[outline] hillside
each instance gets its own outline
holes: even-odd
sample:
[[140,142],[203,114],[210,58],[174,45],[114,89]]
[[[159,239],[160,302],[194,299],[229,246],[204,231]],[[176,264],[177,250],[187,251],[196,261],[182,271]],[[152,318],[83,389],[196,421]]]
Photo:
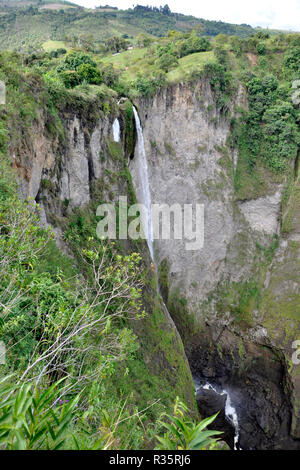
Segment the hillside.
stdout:
[[202,35],[215,36],[221,33],[246,37],[256,31],[250,25],[235,25],[227,23],[207,20],[170,12],[164,12],[142,8],[138,8],[126,10],[109,10],[101,8],[93,10],[75,6],[70,2],[43,0],[20,1],[12,0],[0,0],[0,39],[1,49],[29,50],[31,48],[36,49],[49,40],[62,41],[76,37],[92,36],[95,43],[101,43],[111,36],[121,36],[132,41],[139,33],[145,33],[152,36],[165,36],[169,30],[184,31],[190,31],[194,29],[199,29]]
[[[199,420],[219,413],[212,426],[231,449],[300,449],[300,366],[293,355],[300,328],[300,176],[299,172],[300,34],[272,34],[239,26],[209,22],[160,10],[141,9],[122,11],[106,8],[90,11],[59,0],[55,2],[1,2],[1,36],[5,46],[19,51],[0,51],[0,81],[6,88],[6,98],[0,105],[0,395],[0,449],[100,450],[145,449],[181,450],[218,449],[225,444],[213,442],[214,431],[199,432]],[[170,209],[169,236],[145,237],[135,211],[137,202],[148,208],[154,203]],[[204,206],[204,244],[190,249],[202,228],[191,234],[193,214],[184,211],[193,204]],[[184,214],[183,238],[171,233],[171,207],[176,216]],[[112,207],[111,236],[104,237],[98,232]],[[155,218],[150,210],[147,223]],[[124,198],[130,207],[123,209]]]

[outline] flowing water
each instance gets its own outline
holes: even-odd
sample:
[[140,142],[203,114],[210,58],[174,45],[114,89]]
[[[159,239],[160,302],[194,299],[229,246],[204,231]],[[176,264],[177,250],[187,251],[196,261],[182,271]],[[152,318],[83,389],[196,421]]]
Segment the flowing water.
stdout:
[[133,107],[137,135],[138,155],[138,166],[139,178],[141,187],[140,196],[141,200],[139,201],[145,208],[141,215],[142,221],[143,226],[152,260],[154,261],[153,234],[152,230],[151,209],[151,195],[150,191],[149,182],[148,166],[147,159],[145,151],[143,134],[141,125],[137,110]]
[[225,411],[225,415],[227,419],[233,426],[235,431],[234,442],[234,450],[238,450],[239,430],[239,425],[237,413],[234,407],[233,407],[229,393],[225,390],[219,391],[212,385],[208,383],[202,385],[194,379],[196,394],[199,389],[208,390],[212,390],[217,394],[222,396],[224,395],[226,396]]
[[113,123],[113,127],[112,125],[113,131],[113,138],[115,142],[120,142],[121,138],[120,124],[118,119],[116,118]]

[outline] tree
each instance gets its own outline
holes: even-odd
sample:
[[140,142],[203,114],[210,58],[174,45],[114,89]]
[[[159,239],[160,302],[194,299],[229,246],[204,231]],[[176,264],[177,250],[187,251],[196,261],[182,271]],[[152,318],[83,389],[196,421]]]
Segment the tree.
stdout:
[[67,70],[74,70],[76,71],[80,65],[84,64],[88,64],[95,68],[98,66],[95,62],[89,55],[82,52],[69,52],[65,57],[63,61],[59,67],[58,66],[58,71]]
[[136,40],[138,47],[148,47],[152,41],[152,39],[147,35],[143,33],[140,33],[137,37],[136,35]]
[[219,34],[215,37],[215,43],[219,45],[220,46],[224,45],[224,44],[228,43],[229,38],[228,37],[227,35],[221,33]]
[[78,67],[77,71],[80,81],[85,81],[90,84],[100,84],[102,81],[102,79],[100,71],[95,67],[89,64],[82,64]]
[[78,85],[84,81],[91,84],[100,84],[102,81],[101,74],[96,64],[90,56],[84,53],[80,52],[72,52],[67,54],[61,64],[57,69],[57,71],[62,79],[63,82],[67,88],[72,88]]
[[81,46],[85,51],[89,52],[93,52],[94,50],[94,44],[95,40],[93,35],[91,34],[86,34],[80,37],[80,42]]
[[171,15],[171,10],[168,5],[167,3],[166,5],[163,6],[165,7],[160,7],[160,10],[162,14],[167,15]]
[[172,68],[177,66],[178,64],[178,58],[173,55],[169,53],[165,53],[159,57],[156,61],[156,65],[165,72],[167,72]]
[[266,51],[267,47],[266,49],[266,44],[262,42],[261,42],[256,45],[256,50],[259,55],[265,55]]
[[114,68],[115,67],[111,64],[106,64],[108,65],[101,65],[101,69],[102,79],[105,84],[109,87],[112,87],[117,84],[119,79],[120,71]]
[[72,88],[80,84],[81,83],[81,79],[77,71],[73,70],[62,70],[59,74],[63,83],[64,84],[66,88]]
[[300,68],[300,46],[295,46],[297,47],[292,47],[288,49],[284,56],[284,61],[283,59],[284,67],[290,72],[298,72]]
[[107,49],[108,50],[112,52],[120,52],[121,50],[125,50],[127,47],[127,42],[124,38],[116,36],[112,36],[105,41],[105,45]]
[[199,37],[195,31],[186,39],[186,40],[180,43],[179,47],[179,51],[180,57],[183,57],[192,53],[199,52],[203,52],[209,50],[211,47],[210,41],[207,38],[203,37]]

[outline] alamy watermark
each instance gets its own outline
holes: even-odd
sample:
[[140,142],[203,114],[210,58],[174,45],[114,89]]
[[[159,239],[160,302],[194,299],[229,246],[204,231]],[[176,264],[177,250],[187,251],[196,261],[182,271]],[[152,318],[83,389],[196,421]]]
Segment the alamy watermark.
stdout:
[[[185,240],[185,250],[200,250],[204,244],[204,204],[174,204],[170,206],[166,204],[153,204],[148,208],[142,204],[135,204],[128,206],[127,196],[120,196],[118,204],[110,203],[98,205],[96,216],[102,217],[97,226],[97,236],[101,239],[128,239],[136,240],[141,238],[150,241],[159,239],[164,240]],[[118,231],[117,228],[117,218],[118,220]]]
[[295,349],[294,353],[292,355],[292,363],[295,365],[299,365],[300,363],[300,340],[295,340],[292,344],[292,348]]
[[0,80],[0,105],[2,105],[6,104],[6,87],[4,82]]
[[292,87],[293,91],[291,97],[291,99],[293,103],[295,106],[299,106],[300,104],[300,80],[294,80],[292,83]]

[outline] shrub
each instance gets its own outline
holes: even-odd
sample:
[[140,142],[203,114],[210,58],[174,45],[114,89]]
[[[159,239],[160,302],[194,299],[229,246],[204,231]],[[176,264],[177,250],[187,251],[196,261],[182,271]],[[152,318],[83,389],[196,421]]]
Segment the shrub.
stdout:
[[217,414],[204,420],[197,424],[189,419],[187,415],[188,411],[187,407],[177,397],[174,406],[173,415],[164,414],[163,417],[167,418],[167,421],[160,421],[160,423],[167,431],[163,437],[159,436],[156,436],[159,443],[156,449],[161,450],[201,450],[212,449],[217,444],[218,439],[214,438],[222,433],[218,431],[208,430],[205,429],[215,420]]
[[65,70],[60,72],[60,76],[66,88],[72,88],[80,84],[82,80],[81,80],[80,76],[77,71],[73,70]]
[[199,37],[194,33],[186,40],[180,45],[179,50],[180,57],[183,57],[189,54],[197,52],[202,52],[207,51],[211,49],[211,45],[209,40],[207,38],[203,37]]
[[153,95],[156,91],[158,89],[162,86],[164,85],[166,78],[165,80],[165,75],[161,73],[157,73],[157,75],[155,76],[145,77],[141,75],[138,76],[137,80],[133,83],[133,87],[143,96],[149,96]]
[[102,81],[102,79],[100,71],[95,67],[87,63],[80,65],[77,70],[78,75],[81,82],[85,81],[90,84],[100,84]]
[[102,66],[101,69],[102,79],[105,84],[109,87],[114,87],[118,84],[120,72],[114,68],[112,64],[107,64],[109,65]]
[[265,43],[264,43],[261,42],[256,45],[256,50],[259,55],[264,55],[266,52],[266,47]]
[[65,57],[61,65],[59,66],[58,71],[67,70],[77,70],[80,65],[84,64],[88,64],[93,67],[97,68],[97,65],[92,59],[89,55],[82,52],[69,52]]
[[58,389],[59,382],[46,389],[38,389],[33,384],[11,385],[9,382],[12,377],[5,377],[0,380],[0,396],[1,400],[0,411],[0,448],[7,450],[38,450],[42,448],[50,450],[58,450],[63,446],[67,438],[71,435],[70,430],[70,424],[73,418],[74,411],[80,397],[78,396],[72,400],[59,400],[60,396],[60,392]]
[[[298,79],[299,77],[300,63],[300,46],[296,46],[298,47],[293,47],[287,50],[287,51],[284,56],[283,63],[285,68],[288,72],[298,74]],[[296,75],[295,78],[297,78]]]
[[165,72],[167,72],[172,68],[177,66],[178,64],[178,59],[173,55],[169,53],[165,53],[158,58],[156,62],[156,65]]

